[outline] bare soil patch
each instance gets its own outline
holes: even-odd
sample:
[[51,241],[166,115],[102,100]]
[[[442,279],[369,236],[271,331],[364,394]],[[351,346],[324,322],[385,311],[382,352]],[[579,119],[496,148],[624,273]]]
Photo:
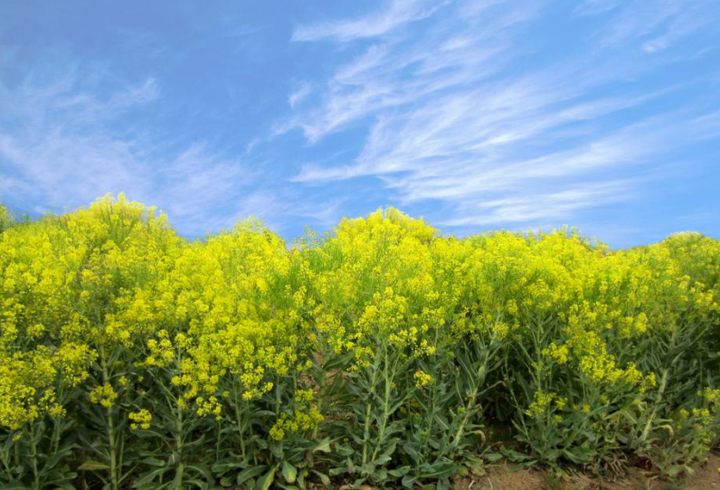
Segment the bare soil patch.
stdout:
[[565,480],[559,480],[537,469],[528,469],[520,468],[509,463],[500,463],[488,467],[485,475],[464,478],[454,486],[454,490],[720,490],[720,455],[710,454],[707,462],[697,468],[694,474],[686,476],[677,482],[668,482],[660,480],[649,473],[638,469],[631,469],[624,477],[614,481],[608,481],[579,473],[573,474]]

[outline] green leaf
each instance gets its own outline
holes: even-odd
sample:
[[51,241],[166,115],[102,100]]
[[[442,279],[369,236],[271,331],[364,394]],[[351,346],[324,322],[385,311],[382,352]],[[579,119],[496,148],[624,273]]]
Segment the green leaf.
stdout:
[[257,481],[256,486],[256,490],[268,490],[270,489],[275,477],[275,473],[278,466],[275,466],[264,476]]
[[165,472],[167,470],[164,468],[157,468],[141,475],[138,479],[135,480],[134,485],[137,488],[142,487],[151,482],[158,476]]
[[496,462],[502,458],[502,454],[501,454],[497,452],[492,452],[485,455],[484,458],[488,461],[492,463]]
[[63,474],[63,479],[54,480],[46,483],[46,487],[50,488],[54,488],[56,490],[60,489],[69,490],[76,490],[75,486],[70,482],[77,477],[77,473],[70,472]]
[[421,465],[422,476],[425,478],[429,478],[436,479],[450,477],[456,470],[456,465],[451,461],[439,461],[432,464],[425,464]]
[[571,461],[576,464],[583,464],[588,462],[592,460],[594,453],[591,449],[584,447],[580,446],[569,450],[564,450],[563,453],[564,456]]
[[213,481],[213,475],[210,469],[207,465],[200,463],[194,463],[192,464],[187,464],[186,467],[187,470],[193,470],[198,473],[199,473],[208,481]]
[[22,482],[18,481],[13,481],[15,482],[11,482],[0,485],[0,489],[3,490],[30,490],[30,488],[25,486]]
[[404,452],[410,456],[416,462],[419,458],[419,454],[415,443],[407,442],[409,443],[404,444],[403,447]]
[[325,474],[317,471],[313,471],[313,473],[319,477],[321,481],[324,485],[329,487],[331,482],[329,477]]
[[407,475],[403,477],[402,482],[403,487],[410,489],[412,489],[417,479],[417,477],[413,475]]
[[390,475],[397,478],[402,477],[406,475],[411,471],[412,467],[408,465],[388,471]]
[[531,457],[527,455],[511,449],[506,448],[502,448],[501,451],[510,461],[517,462],[522,462],[527,461],[531,459]]
[[392,454],[396,451],[397,442],[393,441],[383,452],[375,461],[375,465],[382,465],[388,462],[392,459]]
[[297,475],[297,469],[293,465],[286,461],[283,461],[282,466],[282,475],[286,482],[290,483],[294,483],[296,479]]
[[106,470],[110,468],[110,466],[104,463],[94,460],[87,460],[80,465],[79,470],[92,471],[102,470]]
[[264,466],[254,466],[245,469],[238,474],[236,481],[239,486],[248,480],[257,476],[261,474],[267,468]]
[[166,465],[166,462],[157,458],[151,457],[147,458],[143,458],[142,463],[147,464],[151,466],[161,467]]
[[450,483],[448,478],[441,478],[438,482],[436,488],[436,490],[449,490],[450,487]]
[[327,453],[331,452],[330,442],[330,438],[326,438],[321,441],[318,444],[313,450],[313,452],[319,451]]
[[229,471],[229,470],[241,468],[247,466],[235,460],[225,460],[214,463],[211,468],[214,474],[223,474]]

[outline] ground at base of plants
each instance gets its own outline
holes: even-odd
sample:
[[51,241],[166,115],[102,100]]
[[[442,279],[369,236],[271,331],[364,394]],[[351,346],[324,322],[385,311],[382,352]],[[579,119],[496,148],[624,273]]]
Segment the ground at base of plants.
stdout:
[[564,481],[551,476],[541,470],[520,468],[510,463],[502,462],[488,467],[486,475],[467,477],[455,484],[454,490],[720,490],[720,456],[716,454],[710,454],[707,461],[696,469],[694,473],[672,483],[659,480],[647,472],[632,467],[625,476],[614,481],[599,479],[580,473],[573,474]]

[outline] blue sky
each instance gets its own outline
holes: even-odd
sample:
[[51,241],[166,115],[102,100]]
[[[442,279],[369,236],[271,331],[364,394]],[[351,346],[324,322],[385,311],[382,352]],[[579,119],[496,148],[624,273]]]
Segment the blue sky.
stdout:
[[235,220],[252,214],[289,239],[301,235],[305,225],[325,232],[343,216],[358,217],[383,206],[395,206],[413,216],[424,217],[447,234],[465,235],[493,229],[551,228],[567,224],[618,247],[654,242],[675,231],[695,230],[720,238],[720,5],[717,0],[449,1],[425,0],[244,2],[24,1],[0,3],[0,198],[11,209],[32,214],[69,211],[107,193],[126,192],[129,198],[162,208],[182,235],[201,236],[232,225]]

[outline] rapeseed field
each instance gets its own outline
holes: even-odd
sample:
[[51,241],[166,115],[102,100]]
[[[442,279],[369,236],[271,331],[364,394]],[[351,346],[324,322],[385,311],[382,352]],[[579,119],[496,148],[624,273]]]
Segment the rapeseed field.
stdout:
[[102,198],[87,208],[60,216],[13,223],[2,209],[0,232],[0,484],[3,489],[102,489],[329,488],[450,488],[453,479],[501,458],[560,471],[575,467],[599,475],[618,474],[641,461],[661,478],[674,479],[692,470],[720,440],[720,242],[694,233],[676,234],[659,243],[627,250],[612,250],[569,229],[543,233],[496,232],[459,239],[443,235],[423,221],[389,208],[360,219],[345,219],[324,237],[310,234],[290,245],[252,219],[204,240],[189,241],[176,234],[161,213],[120,196]]

